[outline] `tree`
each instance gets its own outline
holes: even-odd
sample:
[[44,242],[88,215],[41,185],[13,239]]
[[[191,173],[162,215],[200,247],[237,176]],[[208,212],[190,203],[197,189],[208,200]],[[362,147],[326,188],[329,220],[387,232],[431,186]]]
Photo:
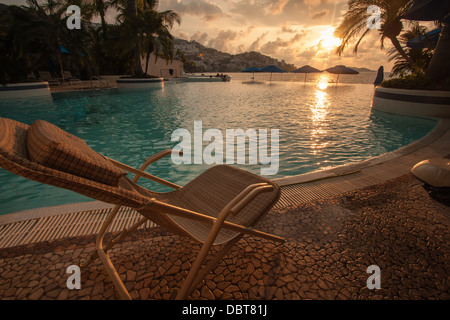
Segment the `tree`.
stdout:
[[[137,37],[137,30],[133,31],[133,26],[137,19],[137,13],[136,0],[127,0],[127,11],[129,22],[127,27],[128,31],[132,33],[132,38]],[[136,41],[134,47],[134,55],[133,57],[134,61],[132,67],[132,73],[134,76],[139,75],[137,76],[143,75],[143,72],[141,62],[141,48],[140,41]]]
[[449,57],[450,49],[450,25],[447,23],[443,23],[442,30],[432,58],[430,62],[429,67],[426,73],[430,78],[436,81],[440,81],[446,79],[448,79],[450,71],[450,61]]
[[139,3],[139,8],[135,0],[127,0],[127,4],[126,9],[119,5],[120,13],[118,19],[121,23],[122,34],[121,39],[121,47],[125,52],[132,50],[132,65],[131,70],[133,76],[142,76],[144,73],[141,62],[142,47],[145,47],[146,59],[146,66],[145,73],[147,73],[149,56],[153,51],[161,52],[166,59],[171,59],[173,56],[173,37],[170,33],[169,29],[171,29],[175,23],[180,23],[180,19],[179,15],[171,10],[160,12],[156,11],[159,1],[155,0],[145,0]]
[[389,61],[395,61],[392,71],[395,74],[403,76],[407,74],[424,74],[428,67],[434,51],[434,45],[432,41],[426,38],[428,31],[426,27],[415,23],[411,30],[406,31],[401,34],[399,38],[401,42],[405,44],[415,38],[420,38],[424,39],[424,48],[405,48],[405,52],[409,58],[414,64],[415,68],[412,68],[409,62],[394,48],[389,50],[388,55],[390,56]]
[[[35,67],[39,64],[47,63],[56,57],[61,68],[63,63],[62,58],[61,46],[64,46],[70,53],[71,60],[73,60],[73,66],[79,67],[81,64],[86,65],[86,51],[88,36],[83,24],[80,30],[74,29],[70,31],[67,27],[67,19],[66,12],[68,5],[75,1],[55,0],[48,0],[45,2],[34,0],[28,0],[29,6],[27,9],[33,17],[35,39],[34,40],[40,55],[39,63]],[[80,2],[75,2],[78,6]]]
[[395,48],[402,57],[414,68],[413,62],[407,54],[397,38],[403,29],[402,16],[406,12],[410,5],[410,0],[349,0],[348,5],[348,11],[344,14],[344,19],[335,31],[335,36],[342,38],[342,44],[337,48],[337,52],[340,56],[348,45],[352,38],[359,37],[353,51],[357,53],[358,47],[363,39],[373,29],[367,28],[367,22],[371,15],[367,13],[368,7],[374,5],[378,6],[380,10],[380,28],[378,31],[381,37],[381,48],[384,48],[384,42],[386,38],[390,40]]
[[113,3],[111,1],[99,0],[84,0],[83,3],[85,3],[85,10],[81,11],[86,13],[84,15],[87,20],[91,20],[92,16],[99,16],[101,21],[102,30],[102,34],[103,40],[107,38],[108,25],[106,22],[105,18],[106,12],[108,8],[113,6]]
[[32,67],[34,55],[37,51],[35,50],[36,44],[34,40],[35,35],[33,25],[33,18],[31,14],[23,8],[16,6],[8,6],[0,4],[0,82],[3,84],[9,83],[22,82],[26,80],[28,74],[32,71]]
[[156,60],[160,52],[166,60],[173,60],[174,53],[173,40],[173,36],[170,34],[170,30],[175,23],[181,24],[180,16],[172,10],[168,10],[163,12],[158,12],[156,9],[159,1],[151,0],[146,0],[144,3],[144,10],[139,10],[139,17],[141,30],[143,37],[143,42],[146,48],[146,61],[144,74],[147,74],[149,60],[151,53],[155,52]]
[[66,16],[67,2],[62,0],[49,0],[45,2],[34,0],[27,0],[29,6],[3,6],[1,12],[0,34],[1,68],[1,77],[3,82],[10,82],[24,80],[31,71],[39,68],[51,66],[56,72],[56,64],[62,65],[62,59],[61,44],[71,53],[71,59],[77,67],[86,62],[85,55],[86,39],[84,30],[69,30],[66,25],[67,18]]

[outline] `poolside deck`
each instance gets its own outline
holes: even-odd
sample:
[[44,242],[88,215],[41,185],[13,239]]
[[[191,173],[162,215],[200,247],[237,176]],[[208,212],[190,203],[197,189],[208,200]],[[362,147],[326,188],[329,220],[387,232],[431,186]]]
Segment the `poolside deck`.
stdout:
[[73,81],[70,83],[65,83],[59,86],[51,86],[50,89],[52,93],[62,92],[83,91],[101,90],[115,88],[117,83],[106,80],[103,80],[87,80]]
[[[409,172],[413,165],[424,159],[448,156],[450,152],[450,120],[442,120],[433,132],[418,142],[396,151],[370,160],[321,172],[276,180],[282,188],[282,198],[257,228],[285,237],[288,241],[279,247],[267,241],[244,237],[192,295],[194,299],[449,299],[450,268],[448,264],[450,215],[450,209],[430,198],[419,182]],[[112,206],[98,202],[78,204],[79,211],[72,206],[35,210],[0,217],[0,263],[0,299],[118,299],[112,284],[105,276],[102,266],[97,262],[82,272],[82,290],[68,290],[65,285],[67,267],[89,257],[93,250],[94,235]],[[174,289],[179,288],[181,279],[186,276],[199,245],[189,240],[180,244],[180,239],[149,223],[110,252],[119,273],[134,299],[168,299]],[[366,289],[367,267],[373,264],[380,266],[382,273],[382,289],[373,291]],[[125,208],[111,231],[120,230],[136,220],[137,212]]]
[[[422,139],[410,145],[395,151],[366,161],[339,167],[329,170],[274,180],[282,187],[281,198],[273,209],[279,209],[293,205],[328,198],[348,192],[382,183],[409,173],[412,166],[423,160],[436,157],[444,157],[450,155],[450,120],[442,120],[434,131]],[[113,206],[109,204],[98,202],[89,202],[87,203],[29,210],[19,213],[0,216],[0,248],[5,248],[70,237],[89,235],[98,233],[102,223]],[[108,231],[113,232],[119,231],[132,225],[139,220],[140,214],[129,208],[122,208],[114,223]],[[155,226],[149,221],[139,228],[144,229]]]

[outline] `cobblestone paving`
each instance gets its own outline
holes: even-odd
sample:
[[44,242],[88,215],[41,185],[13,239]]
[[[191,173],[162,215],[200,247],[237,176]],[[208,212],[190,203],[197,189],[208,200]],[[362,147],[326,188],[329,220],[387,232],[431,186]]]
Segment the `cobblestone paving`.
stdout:
[[[238,243],[189,298],[194,299],[439,299],[450,299],[449,233],[450,208],[431,199],[420,183],[409,174],[395,180],[334,198],[299,205],[270,212],[257,228],[286,237],[286,243],[279,245],[246,236]],[[117,294],[98,261],[82,271],[80,290],[68,290],[66,268],[88,258],[94,250],[94,236],[66,239],[0,250],[0,299],[118,299]],[[133,299],[169,299],[174,290],[178,290],[200,247],[197,243],[168,234],[159,228],[137,232],[110,251],[111,258]],[[366,282],[370,275],[366,271],[369,265],[378,265],[381,271],[381,290],[368,290]]]

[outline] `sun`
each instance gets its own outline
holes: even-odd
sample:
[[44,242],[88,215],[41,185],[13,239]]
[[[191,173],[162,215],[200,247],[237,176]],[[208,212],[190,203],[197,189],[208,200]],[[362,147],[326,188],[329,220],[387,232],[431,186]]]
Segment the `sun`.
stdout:
[[325,31],[321,33],[319,44],[319,46],[328,51],[329,51],[337,47],[341,44],[342,40],[338,38],[334,37],[333,32],[334,34],[334,28],[330,28]]

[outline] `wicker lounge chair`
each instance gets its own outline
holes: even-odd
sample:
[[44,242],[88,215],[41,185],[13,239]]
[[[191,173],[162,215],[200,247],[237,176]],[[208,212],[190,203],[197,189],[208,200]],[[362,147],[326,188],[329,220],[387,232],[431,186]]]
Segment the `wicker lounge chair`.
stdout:
[[[189,273],[177,295],[176,299],[185,299],[245,233],[281,243],[283,238],[256,230],[252,228],[271,208],[278,200],[281,191],[275,183],[240,169],[225,165],[214,166],[183,187],[156,177],[144,171],[149,165],[170,154],[172,150],[166,150],[148,158],[139,170],[100,155],[88,147],[84,141],[44,121],[38,120],[30,126],[10,119],[0,118],[0,167],[23,177],[47,184],[68,189],[95,199],[116,205],[103,224],[96,240],[96,251],[86,264],[87,265],[99,257],[123,300],[131,298],[110,260],[107,251],[149,219],[155,222],[161,227],[181,236],[186,236],[203,243],[202,247]],[[125,230],[107,245],[102,245],[105,233],[121,206],[132,207],[142,215],[142,219],[129,229]],[[174,191],[166,193],[157,193],[143,188],[136,184],[141,177],[172,187]],[[222,245],[221,249],[202,270],[203,263],[212,245]],[[126,176],[127,172],[135,174],[133,180],[129,180]]]

